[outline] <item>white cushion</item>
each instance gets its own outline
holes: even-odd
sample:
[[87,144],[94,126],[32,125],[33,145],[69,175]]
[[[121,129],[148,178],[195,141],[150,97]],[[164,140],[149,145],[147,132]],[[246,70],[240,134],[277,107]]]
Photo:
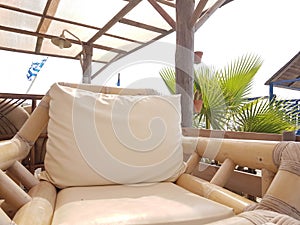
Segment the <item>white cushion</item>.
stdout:
[[79,225],[124,224],[159,224],[182,225],[197,225],[204,224],[227,218],[234,215],[232,209],[220,204],[194,194],[186,190],[171,182],[161,182],[163,183],[131,185],[115,185],[88,187],[82,187],[66,188],[58,193],[52,225],[59,225],[66,224]]
[[101,185],[116,183],[121,184],[149,182],[158,182],[168,180],[175,180],[184,170],[183,156],[181,138],[181,128],[180,95],[167,96],[149,95],[130,96],[98,93],[85,90],[54,84],[49,91],[50,101],[47,150],[45,158],[45,172],[42,177],[52,182],[58,187]]

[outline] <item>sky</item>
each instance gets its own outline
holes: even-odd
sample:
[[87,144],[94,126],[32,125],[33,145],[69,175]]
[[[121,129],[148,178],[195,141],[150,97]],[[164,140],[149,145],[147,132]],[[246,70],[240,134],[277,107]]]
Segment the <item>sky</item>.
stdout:
[[[195,51],[203,51],[203,55],[202,62],[219,68],[226,65],[236,58],[248,53],[256,54],[263,59],[263,65],[256,75],[250,97],[267,96],[269,89],[264,83],[300,50],[300,33],[299,26],[300,16],[299,12],[300,6],[300,0],[234,0],[234,1],[216,11],[199,30],[195,33]],[[117,81],[116,78],[117,73],[121,72],[121,87],[127,87],[154,88],[163,93],[168,93],[167,89],[159,76],[159,70],[163,67],[168,66],[168,63],[172,64],[172,58],[170,62],[158,57],[158,59],[146,60],[141,60],[137,63],[126,63],[121,67],[100,79],[95,79],[94,83],[115,86]],[[26,93],[31,83],[26,77],[26,73],[32,62],[40,60],[45,57],[4,51],[0,51],[1,72],[5,78],[0,83],[0,92],[15,93]],[[38,94],[45,94],[51,85],[55,82],[60,81],[80,83],[82,73],[79,61],[74,60],[49,57],[29,91],[29,93]],[[274,93],[282,99],[300,99],[300,92],[279,88],[275,88]],[[159,42],[168,48],[174,46],[176,37],[174,32]],[[155,49],[154,54],[161,56],[164,52],[157,52]]]

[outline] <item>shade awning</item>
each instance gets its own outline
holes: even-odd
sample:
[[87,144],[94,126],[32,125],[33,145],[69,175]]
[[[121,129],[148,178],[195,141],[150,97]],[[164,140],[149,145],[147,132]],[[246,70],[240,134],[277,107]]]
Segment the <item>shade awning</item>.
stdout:
[[273,85],[271,86],[295,90],[300,90],[300,52],[299,52],[289,61],[279,70],[267,81],[266,81],[265,85]]
[[[18,1],[12,0],[0,0],[0,50],[4,50],[27,53],[75,59],[79,59],[82,51],[82,45],[77,39],[70,35],[66,34],[66,38],[71,41],[72,47],[64,49],[60,49],[51,43],[51,38],[59,36],[64,29],[66,29],[74,34],[81,40],[83,44],[93,48],[92,62],[97,62],[103,67],[173,32],[176,28],[176,5],[175,1],[169,0],[115,0],[107,1],[101,0],[97,1],[91,0],[41,0],[37,1],[27,0]],[[203,10],[203,15],[209,8],[215,4],[219,0],[208,0]],[[223,5],[233,0],[226,0]],[[200,0],[196,0],[197,6]],[[203,2],[207,0],[201,0]]]

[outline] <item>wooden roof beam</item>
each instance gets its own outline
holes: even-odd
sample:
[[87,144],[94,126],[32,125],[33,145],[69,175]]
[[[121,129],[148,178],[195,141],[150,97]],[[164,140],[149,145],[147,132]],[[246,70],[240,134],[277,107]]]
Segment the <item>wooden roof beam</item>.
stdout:
[[167,30],[161,29],[157,27],[152,26],[138,22],[131,20],[123,18],[118,22],[122,23],[132,26],[148,30],[159,33],[163,33],[162,34],[167,32]]
[[102,30],[99,31],[86,43],[89,44],[94,42],[99,38],[106,32],[121,19],[137,5],[143,0],[130,0],[128,4],[117,13],[102,29]]
[[201,27],[214,12],[226,2],[226,0],[218,0],[218,2],[217,0],[213,6],[212,6],[203,14],[195,25],[195,32]]
[[170,15],[158,4],[156,0],[148,0],[148,1],[156,10],[165,20],[175,31],[176,28],[176,23]]
[[193,14],[189,23],[190,23],[190,27],[194,27],[197,21],[201,15],[208,1],[209,0],[200,0],[194,12],[193,13]]
[[[36,32],[41,33],[45,33],[47,32],[52,21],[53,20],[46,19],[45,16],[46,15],[54,16],[57,10],[60,0],[48,0],[43,12],[43,16],[42,16],[39,24],[37,28]],[[35,51],[37,53],[39,53],[41,49],[43,41],[43,38],[38,36]]]
[[159,2],[163,4],[167,5],[171,7],[176,8],[176,7],[175,3],[169,2],[171,1],[161,0],[156,0],[156,2]]

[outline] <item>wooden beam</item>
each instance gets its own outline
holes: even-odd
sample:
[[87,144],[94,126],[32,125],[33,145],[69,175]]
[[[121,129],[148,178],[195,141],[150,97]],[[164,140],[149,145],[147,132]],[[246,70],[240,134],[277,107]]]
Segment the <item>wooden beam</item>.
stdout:
[[207,4],[208,0],[200,0],[194,12],[193,13],[193,14],[190,21],[190,27],[194,27],[194,24],[195,26],[197,20],[198,20],[202,13],[206,4]]
[[163,0],[156,0],[156,2],[159,2],[168,6],[175,8],[176,6],[176,4],[169,1]]
[[99,31],[86,43],[89,44],[90,44],[94,42],[106,32],[121,19],[137,5],[143,0],[131,0],[128,4],[117,13],[106,25],[105,24],[101,31]]
[[[45,33],[47,32],[52,21],[52,20],[47,19],[46,20],[45,15],[49,15],[54,16],[57,10],[60,0],[48,0],[46,5],[44,9],[43,15],[37,28],[36,32],[41,33]],[[40,53],[43,41],[43,39],[42,37],[38,37],[37,39],[35,51],[36,53]]]
[[60,2],[60,0],[48,0],[46,6],[44,10],[43,15],[38,26],[37,31],[38,32],[42,33],[46,33],[47,32],[52,21],[53,20],[46,19],[46,15],[50,16],[54,16],[56,13],[58,6]]
[[156,10],[165,20],[173,29],[176,29],[176,23],[170,15],[156,2],[158,1],[152,0],[148,0],[148,1]]
[[200,18],[199,20],[195,25],[195,32],[201,27],[214,12],[225,3],[226,0],[220,0],[216,1],[214,5],[209,8]]
[[143,29],[144,29],[154,32],[161,33],[163,34],[167,32],[167,30],[161,29],[160,28],[149,25],[135,21],[123,18],[119,20],[119,22],[125,24],[136,27]]
[[194,29],[189,26],[189,22],[194,11],[194,0],[177,0],[176,5],[176,49],[175,58],[176,88],[176,93],[181,95],[181,99],[182,127],[192,127],[193,113],[193,94],[194,70],[193,66],[194,56]]

